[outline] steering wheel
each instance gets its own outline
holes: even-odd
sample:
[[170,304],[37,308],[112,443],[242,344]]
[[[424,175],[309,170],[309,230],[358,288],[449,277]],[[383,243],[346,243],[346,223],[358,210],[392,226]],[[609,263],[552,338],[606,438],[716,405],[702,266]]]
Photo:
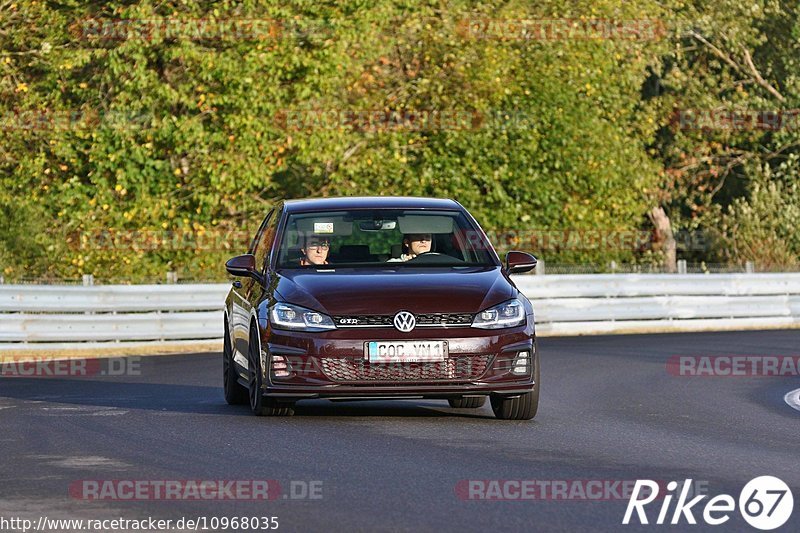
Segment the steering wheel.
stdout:
[[415,257],[407,262],[408,263],[416,262],[425,263],[443,263],[460,262],[464,262],[446,254],[438,252],[424,252],[426,253],[419,254]]

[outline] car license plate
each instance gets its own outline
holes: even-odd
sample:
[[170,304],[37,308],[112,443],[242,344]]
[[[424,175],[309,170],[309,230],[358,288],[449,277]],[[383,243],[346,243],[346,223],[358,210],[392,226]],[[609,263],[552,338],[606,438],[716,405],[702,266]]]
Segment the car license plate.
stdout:
[[448,346],[447,341],[418,340],[420,341],[372,341],[365,343],[365,359],[372,363],[413,362],[433,362],[446,360],[448,353]]

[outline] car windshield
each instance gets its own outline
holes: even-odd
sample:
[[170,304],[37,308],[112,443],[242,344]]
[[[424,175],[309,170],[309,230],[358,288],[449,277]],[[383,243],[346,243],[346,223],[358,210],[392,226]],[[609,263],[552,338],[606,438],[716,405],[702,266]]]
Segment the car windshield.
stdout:
[[311,268],[345,266],[365,267],[426,266],[497,266],[497,260],[483,233],[460,211],[438,211],[399,209],[379,209],[290,214],[281,239],[278,268]]

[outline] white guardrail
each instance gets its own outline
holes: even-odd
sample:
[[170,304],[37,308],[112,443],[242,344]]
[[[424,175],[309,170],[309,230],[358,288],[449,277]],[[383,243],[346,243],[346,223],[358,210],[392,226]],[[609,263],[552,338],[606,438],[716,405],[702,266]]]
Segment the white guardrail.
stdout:
[[[775,274],[627,274],[516,276],[514,281],[533,303],[537,322],[537,333],[541,336],[797,327],[800,322],[800,273]],[[18,285],[0,285],[0,349],[64,348],[135,341],[162,342],[220,340],[222,325],[221,310],[229,284],[175,285],[56,286]]]

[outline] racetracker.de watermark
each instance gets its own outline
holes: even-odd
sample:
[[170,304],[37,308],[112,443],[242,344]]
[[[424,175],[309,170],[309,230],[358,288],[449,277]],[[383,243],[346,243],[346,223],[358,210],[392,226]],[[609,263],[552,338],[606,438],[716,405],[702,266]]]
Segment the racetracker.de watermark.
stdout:
[[[604,501],[629,500],[634,493],[637,479],[518,479],[514,480],[504,479],[466,479],[456,482],[455,493],[458,499],[468,501]],[[688,490],[693,494],[705,494],[708,490],[708,481],[692,481]],[[666,481],[660,485],[666,487]]]
[[103,358],[81,358],[61,359],[33,356],[13,356],[0,359],[0,377],[12,378],[14,377],[21,378],[102,377],[129,376],[141,376],[141,356]]
[[777,131],[796,131],[800,129],[800,109],[782,110],[737,110],[716,109],[712,110],[694,109],[684,109],[675,111],[671,121],[681,131],[710,131],[714,130],[725,131],[747,131],[754,130]]
[[217,229],[205,230],[127,230],[99,229],[88,231],[71,233],[66,236],[65,240],[69,248],[76,250],[126,250],[147,252],[151,251],[178,250],[190,250],[212,252],[228,252],[249,241],[252,236],[247,230],[221,230]]
[[428,131],[466,131],[473,132],[491,130],[528,130],[540,120],[526,110],[493,110],[485,111],[458,109],[399,108],[395,109],[378,108],[374,109],[365,109],[330,107],[309,108],[283,109],[276,112],[271,122],[279,129],[287,131],[300,131],[345,130],[368,133],[415,132]]
[[323,498],[323,482],[319,480],[291,480],[285,483],[274,479],[185,479],[181,480],[131,479],[95,480],[83,479],[73,481],[69,486],[68,491],[71,498],[92,501],[102,500],[109,501],[151,501],[155,500],[178,501],[224,501],[228,500],[247,501],[302,500],[319,500]]
[[683,377],[800,377],[800,355],[673,355],[666,361],[666,370],[670,375]]
[[487,237],[495,248],[517,247],[522,246],[539,252],[558,251],[616,250],[637,251],[647,250],[653,247],[655,235],[652,231],[636,230],[575,229],[490,230],[486,232]]
[[102,127],[118,130],[140,130],[151,126],[156,116],[149,113],[110,110],[90,109],[59,110],[47,108],[45,109],[14,109],[0,114],[0,130],[5,131],[47,132],[54,131],[79,131],[92,130]]
[[153,17],[149,18],[115,19],[103,18],[89,18],[78,20],[71,26],[72,33],[78,39],[92,42],[103,41],[151,40],[158,39],[215,40],[261,41],[278,39],[287,34],[291,29],[285,21],[273,19],[225,18],[169,18]]
[[477,17],[462,20],[458,23],[456,31],[463,38],[476,39],[509,40],[564,41],[606,40],[645,41],[660,40],[666,36],[666,28],[663,22],[657,19],[630,19],[626,20],[581,18],[519,19],[482,18]]

